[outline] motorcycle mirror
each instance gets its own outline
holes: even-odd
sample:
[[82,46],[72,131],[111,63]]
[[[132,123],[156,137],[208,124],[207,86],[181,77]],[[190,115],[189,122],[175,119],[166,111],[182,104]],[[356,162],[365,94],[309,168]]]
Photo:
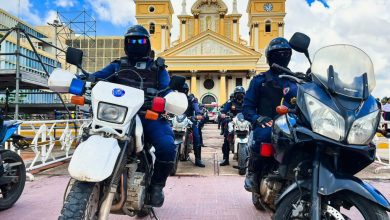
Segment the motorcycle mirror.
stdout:
[[288,113],[289,111],[289,110],[286,106],[282,105],[280,107],[279,105],[276,109],[276,112],[280,115],[284,115]]
[[298,32],[296,32],[291,38],[289,42],[290,46],[296,51],[302,53],[304,53],[311,65],[312,62],[311,62],[308,50],[311,41],[310,37],[302,33]]
[[185,77],[179,76],[172,76],[170,82],[169,87],[173,90],[178,90],[182,89],[184,84],[185,84]]
[[83,52],[82,50],[70,47],[68,47],[66,53],[66,62],[70,64],[74,65],[79,68],[81,68],[82,62]]

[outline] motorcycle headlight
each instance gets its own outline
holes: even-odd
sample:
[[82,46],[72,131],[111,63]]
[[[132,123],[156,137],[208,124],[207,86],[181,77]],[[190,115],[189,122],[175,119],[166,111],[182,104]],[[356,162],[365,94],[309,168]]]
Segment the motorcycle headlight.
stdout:
[[329,138],[339,141],[343,140],[345,136],[345,122],[343,118],[336,112],[313,97],[305,93],[305,100],[308,111],[309,112],[311,125],[314,132]]
[[110,104],[106,103],[100,102],[98,106],[98,112],[97,116],[99,120],[108,122],[113,123],[120,124],[124,122],[127,112],[127,107]]
[[350,144],[363,145],[368,143],[376,131],[376,126],[378,122],[378,117],[379,111],[376,111],[356,120],[353,124],[349,133],[348,138],[348,143]]

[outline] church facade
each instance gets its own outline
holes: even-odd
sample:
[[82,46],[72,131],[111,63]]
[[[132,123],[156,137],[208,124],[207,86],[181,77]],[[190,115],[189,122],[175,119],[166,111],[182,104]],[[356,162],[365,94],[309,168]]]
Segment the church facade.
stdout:
[[[192,92],[203,104],[217,103],[224,104],[236,86],[243,86],[247,88],[252,77],[257,73],[269,69],[263,52],[272,38],[284,36],[285,0],[249,0],[247,6],[248,24],[243,24],[239,21],[243,15],[237,9],[237,0],[233,0],[233,9],[231,13],[223,0],[197,0],[191,7],[188,13],[186,0],[181,1],[182,12],[177,16],[180,22],[180,38],[172,41],[171,36],[173,9],[171,0],[134,0],[136,7],[136,18],[139,24],[145,27],[151,34],[152,47],[157,56],[165,58],[170,74],[185,76]],[[249,29],[249,42],[240,36],[240,25],[247,25]],[[175,5],[180,0],[174,0]]]

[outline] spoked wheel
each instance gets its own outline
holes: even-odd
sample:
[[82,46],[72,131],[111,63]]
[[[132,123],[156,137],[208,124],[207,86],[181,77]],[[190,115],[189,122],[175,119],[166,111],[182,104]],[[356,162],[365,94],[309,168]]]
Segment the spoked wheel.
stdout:
[[12,151],[7,150],[1,152],[1,156],[3,167],[4,168],[0,167],[0,169],[4,169],[4,173],[0,177],[0,210],[4,210],[10,208],[18,200],[22,193],[25,185],[26,177],[26,169],[23,161],[21,157],[16,153]]
[[[322,198],[322,211],[321,220],[390,220],[386,212],[382,207],[360,196],[350,192],[344,192],[331,196]],[[299,191],[297,190],[290,193],[280,204],[277,209],[273,219],[278,220],[291,220],[300,219],[310,220],[310,193],[307,191],[303,191],[302,198]]]
[[184,153],[180,155],[180,161],[188,161],[189,159],[189,154],[191,147],[191,135],[188,133],[186,133],[186,134],[183,146],[184,147],[183,152]]
[[72,186],[66,199],[63,206],[59,220],[97,220],[98,218],[99,207],[100,191],[100,183],[94,183],[75,181]]
[[246,163],[248,156],[247,145],[245,144],[239,144],[238,149],[238,165],[239,171],[238,169],[239,175],[245,175],[246,173]]
[[180,153],[181,149],[181,144],[177,144],[177,148],[175,160],[175,164],[170,174],[172,176],[174,176],[176,174],[178,166]]

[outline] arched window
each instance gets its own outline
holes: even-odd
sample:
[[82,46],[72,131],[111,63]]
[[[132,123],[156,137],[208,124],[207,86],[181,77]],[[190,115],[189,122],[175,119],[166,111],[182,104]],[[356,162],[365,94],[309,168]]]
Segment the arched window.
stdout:
[[211,104],[216,102],[217,101],[215,97],[211,95],[207,95],[203,97],[202,100],[202,104]]
[[150,23],[149,28],[149,32],[150,34],[154,34],[155,32],[155,25],[152,21],[152,23]]
[[271,21],[267,20],[265,23],[265,32],[269,33],[270,32],[272,31],[271,26]]

